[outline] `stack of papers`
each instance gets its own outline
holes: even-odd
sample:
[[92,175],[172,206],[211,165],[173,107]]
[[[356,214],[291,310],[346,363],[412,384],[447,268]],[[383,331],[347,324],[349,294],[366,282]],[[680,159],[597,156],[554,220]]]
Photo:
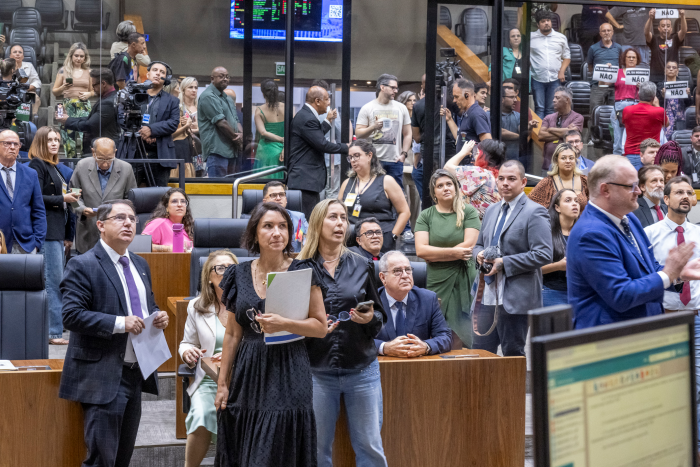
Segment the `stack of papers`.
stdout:
[[17,368],[8,360],[0,360],[0,371],[17,371]]
[[[267,277],[267,285],[265,309],[265,313],[274,313],[293,320],[304,320],[308,318],[309,314],[310,291],[312,272],[311,268],[305,270],[269,273]],[[288,332],[283,331],[275,333],[264,333],[264,340],[267,345],[287,343],[305,338],[302,336]]]

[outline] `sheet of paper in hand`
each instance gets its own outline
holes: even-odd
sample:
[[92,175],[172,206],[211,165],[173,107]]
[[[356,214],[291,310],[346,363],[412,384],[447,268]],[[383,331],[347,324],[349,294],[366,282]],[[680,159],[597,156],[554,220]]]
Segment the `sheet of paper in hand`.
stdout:
[[[267,277],[267,292],[265,306],[265,312],[280,315],[291,320],[303,320],[308,318],[309,314],[310,291],[312,272],[311,268],[305,270],[269,273]],[[264,334],[265,343],[269,345],[286,343],[301,339],[303,336],[283,331]]]
[[172,357],[165,339],[163,330],[155,327],[153,323],[158,313],[155,312],[144,319],[145,327],[139,335],[129,334],[129,338],[132,342],[135,354],[144,379],[146,379],[161,365],[166,361]]
[[625,71],[625,85],[634,85],[641,84],[649,80],[650,70],[645,68],[627,68]]
[[592,75],[592,81],[599,81],[611,83],[616,81],[619,67],[615,66],[599,65],[594,65],[594,69]]
[[687,87],[688,89],[688,81],[675,81],[671,82],[664,82],[665,94],[665,99],[684,99],[688,98]]
[[664,9],[657,9],[656,11],[655,18],[658,19],[666,19],[679,18],[679,11],[676,9],[668,9],[662,8]]

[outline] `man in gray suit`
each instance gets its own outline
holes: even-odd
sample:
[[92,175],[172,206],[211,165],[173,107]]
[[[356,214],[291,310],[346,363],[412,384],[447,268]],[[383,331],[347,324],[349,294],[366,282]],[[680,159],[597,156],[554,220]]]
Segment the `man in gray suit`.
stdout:
[[[496,328],[487,336],[474,336],[474,348],[487,350],[495,354],[500,343],[504,356],[525,356],[525,344],[528,328],[528,311],[542,306],[542,280],[541,267],[552,262],[553,253],[550,220],[546,209],[528,198],[523,192],[527,181],[523,165],[516,160],[508,160],[500,167],[497,183],[502,202],[491,205],[485,213],[477,242],[473,250],[479,264],[486,262],[494,264],[491,272],[484,277],[485,284],[482,302],[484,306],[495,305],[498,298],[498,312]],[[490,246],[499,246],[502,257],[491,260],[484,260],[484,249]],[[476,317],[480,333],[485,333],[491,323],[481,323]]]
[[130,190],[137,187],[133,170],[130,164],[115,158],[116,148],[113,140],[109,138],[99,138],[93,142],[93,157],[82,159],[77,165],[70,182],[71,188],[79,188],[83,191],[79,207],[74,210],[77,217],[75,248],[81,254],[93,248],[100,238],[96,223],[97,208],[107,200],[126,199]]

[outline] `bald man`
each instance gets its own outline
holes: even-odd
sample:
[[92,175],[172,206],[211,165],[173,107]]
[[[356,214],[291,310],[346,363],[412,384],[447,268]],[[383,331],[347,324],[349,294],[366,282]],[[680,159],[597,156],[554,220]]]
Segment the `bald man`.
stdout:
[[[300,190],[302,194],[302,210],[308,220],[314,207],[320,200],[320,193],[325,189],[327,177],[324,154],[348,154],[348,144],[340,143],[332,143],[325,139],[325,133],[330,131],[331,123],[337,116],[337,109],[329,110],[330,99],[328,93],[324,88],[317,86],[312,86],[307,93],[305,104],[294,117],[291,127],[289,159],[285,159],[288,173],[287,188]],[[327,112],[327,117],[322,123],[318,121],[318,116]]]
[[114,140],[104,137],[94,140],[92,148],[92,157],[85,158],[80,160],[70,181],[70,187],[81,189],[80,207],[74,210],[77,218],[75,246],[78,253],[84,253],[91,249],[98,242],[100,235],[96,225],[97,208],[107,200],[126,199],[130,190],[137,187],[135,176],[131,164],[115,158],[116,150]]
[[238,120],[234,101],[224,92],[229,85],[229,73],[224,67],[216,67],[211,74],[211,85],[206,88],[199,97],[198,108],[199,135],[201,140],[203,157],[207,164],[208,178],[220,178],[238,171],[240,146],[242,139],[242,133],[238,132]]

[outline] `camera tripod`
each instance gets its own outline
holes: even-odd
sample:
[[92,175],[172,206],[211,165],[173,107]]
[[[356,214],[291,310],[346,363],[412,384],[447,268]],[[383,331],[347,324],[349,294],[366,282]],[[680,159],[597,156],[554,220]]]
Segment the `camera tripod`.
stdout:
[[[136,129],[132,128],[124,131],[117,153],[117,158],[125,160],[130,159],[137,160],[135,159],[148,160],[145,144],[141,137],[139,130],[140,127]],[[150,163],[143,163],[147,182],[150,187],[155,187],[156,185]],[[133,153],[133,157],[128,156]]]

